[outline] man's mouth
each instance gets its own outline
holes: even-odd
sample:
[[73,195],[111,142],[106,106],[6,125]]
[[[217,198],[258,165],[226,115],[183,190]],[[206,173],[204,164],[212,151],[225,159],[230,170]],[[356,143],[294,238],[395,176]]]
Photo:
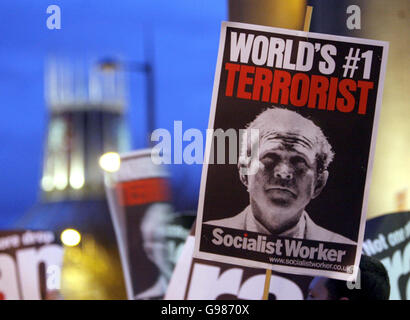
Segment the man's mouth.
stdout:
[[296,193],[292,190],[288,188],[284,187],[276,186],[278,187],[269,187],[265,189],[266,192],[281,195],[289,196],[289,195],[295,198],[297,197]]

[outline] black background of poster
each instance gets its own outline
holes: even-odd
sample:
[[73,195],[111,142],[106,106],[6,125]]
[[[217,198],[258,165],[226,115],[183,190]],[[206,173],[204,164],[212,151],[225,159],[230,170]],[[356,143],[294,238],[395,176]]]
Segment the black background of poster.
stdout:
[[149,204],[132,206],[125,207],[126,217],[127,235],[128,255],[131,273],[132,285],[134,294],[137,294],[147,289],[155,283],[159,275],[158,267],[148,258],[143,248],[143,239],[141,231],[141,223],[145,214],[152,203]]
[[[279,106],[297,112],[310,119],[321,128],[335,152],[335,157],[329,168],[329,178],[325,187],[321,194],[308,205],[306,209],[312,219],[319,225],[357,241],[360,222],[372,131],[382,51],[382,47],[378,47],[359,44],[347,44],[334,41],[309,38],[314,43],[330,43],[337,46],[336,70],[331,76],[336,76],[342,79],[344,58],[349,52],[349,47],[360,48],[362,52],[369,50],[374,50],[371,76],[369,81],[375,81],[374,89],[370,90],[366,115],[357,115],[357,104],[351,113],[313,109],[305,107],[295,107],[291,105]],[[218,219],[234,216],[243,210],[249,203],[249,196],[245,188],[240,181],[236,165],[227,164],[221,165],[211,163],[208,167],[204,204],[203,221]],[[230,42],[230,32],[231,28],[227,28],[224,53],[215,117],[214,128],[221,128],[225,130],[230,128],[241,129],[265,109],[270,107],[274,104],[224,96],[227,73],[224,69],[225,62],[229,62]],[[355,72],[354,80],[360,80],[364,70],[360,67]],[[249,31],[256,35],[263,34],[267,36],[284,37],[278,34],[273,34],[256,31]],[[297,46],[294,42],[291,62],[295,60]],[[306,41],[305,37],[284,36],[290,38]],[[314,67],[311,74],[320,74]],[[359,97],[356,91],[356,103]],[[245,31],[237,29],[234,31]],[[358,63],[359,66],[365,63]],[[215,149],[215,159],[217,154]]]

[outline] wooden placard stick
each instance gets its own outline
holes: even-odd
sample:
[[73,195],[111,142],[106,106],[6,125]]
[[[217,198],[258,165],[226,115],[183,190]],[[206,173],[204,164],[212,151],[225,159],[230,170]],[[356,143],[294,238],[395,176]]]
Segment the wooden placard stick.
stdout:
[[[266,269],[266,274],[264,286],[263,297],[262,299],[264,300],[268,300],[270,284],[272,270],[270,269]],[[309,32],[312,14],[313,8],[312,6],[307,6],[305,15],[304,26],[303,31],[308,32]]]
[[271,276],[272,270],[270,269],[266,269],[266,274],[264,287],[263,298],[261,299],[265,300],[268,300],[269,291]]
[[304,26],[303,31],[308,32],[309,32],[311,20],[313,8],[312,6],[307,6],[305,15]]

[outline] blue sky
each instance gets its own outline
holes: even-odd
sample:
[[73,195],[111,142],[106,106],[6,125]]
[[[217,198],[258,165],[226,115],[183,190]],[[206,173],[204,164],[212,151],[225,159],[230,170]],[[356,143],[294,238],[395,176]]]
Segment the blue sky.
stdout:
[[[140,61],[144,60],[143,35],[151,35],[154,48],[153,59],[155,63],[157,116],[155,126],[172,130],[174,120],[183,120],[183,130],[190,128],[207,129],[221,20],[227,20],[227,2],[220,0],[176,0],[172,1],[156,0],[129,0],[113,1],[91,0],[84,1],[76,0],[55,1],[31,0],[3,0],[0,4],[0,94],[2,115],[0,119],[0,163],[2,170],[0,182],[0,228],[8,227],[32,205],[37,201],[43,153],[43,144],[47,121],[47,112],[44,97],[43,71],[46,59],[51,55],[78,58],[82,57],[101,58],[109,56],[121,57],[125,60]],[[132,75],[130,79],[131,96],[128,116],[134,149],[145,146],[145,129],[143,120],[145,115],[144,79],[142,75]],[[176,200],[177,209],[195,209],[199,189],[201,170],[199,165],[181,165],[172,167],[173,185],[180,190],[181,197]],[[61,7],[61,30],[49,30],[46,25],[47,6],[55,4]]]

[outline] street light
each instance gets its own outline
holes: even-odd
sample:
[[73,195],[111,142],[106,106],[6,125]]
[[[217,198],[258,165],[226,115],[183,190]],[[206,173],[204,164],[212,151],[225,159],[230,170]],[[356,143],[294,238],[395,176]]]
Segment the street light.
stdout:
[[142,63],[136,62],[131,61],[131,62],[122,61],[110,58],[106,58],[99,61],[98,66],[101,71],[107,71],[105,72],[120,70],[127,72],[138,73],[142,73],[145,75],[146,83],[146,121],[147,131],[148,145],[151,145],[150,135],[155,128],[155,87],[154,74],[152,64],[146,62]]

